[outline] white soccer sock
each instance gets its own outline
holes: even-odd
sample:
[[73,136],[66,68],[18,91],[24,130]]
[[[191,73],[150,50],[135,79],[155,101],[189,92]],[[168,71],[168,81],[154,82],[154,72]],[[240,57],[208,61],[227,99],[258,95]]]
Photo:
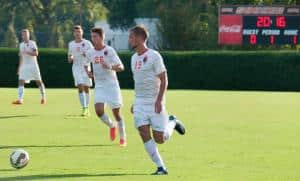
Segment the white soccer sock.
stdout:
[[114,124],[106,114],[104,113],[100,118],[105,124],[111,128],[115,127],[114,126]]
[[80,103],[83,108],[87,107],[86,106],[85,101],[86,103],[85,99],[85,95],[82,91],[80,94],[79,92],[79,97]]
[[19,86],[18,89],[18,100],[22,100],[21,101],[23,100],[24,92],[25,91],[24,86]]
[[174,129],[176,125],[176,120],[168,120],[168,123],[164,132],[164,140],[166,141],[170,139],[174,131]]
[[126,139],[125,124],[126,123],[122,120],[121,120],[117,122],[118,124],[119,134],[121,139]]
[[85,103],[86,107],[89,107],[89,102],[90,100],[89,93],[85,93],[85,100],[86,102]]
[[46,95],[45,87],[43,83],[42,82],[41,86],[39,86],[40,91],[41,95],[41,98],[44,99],[45,99]]
[[148,154],[152,160],[156,165],[158,167],[164,167],[165,169],[165,166],[161,157],[158,151],[158,150],[157,146],[153,140],[154,139],[150,139],[148,142],[144,143],[145,148]]

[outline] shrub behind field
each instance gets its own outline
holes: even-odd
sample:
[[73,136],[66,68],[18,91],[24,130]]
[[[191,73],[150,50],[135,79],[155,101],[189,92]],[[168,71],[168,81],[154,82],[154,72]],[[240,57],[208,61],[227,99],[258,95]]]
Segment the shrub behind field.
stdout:
[[[225,90],[280,90],[293,91],[300,90],[300,54],[295,51],[260,51],[256,52],[252,51],[195,51],[191,52],[161,52],[168,70],[169,78],[169,88],[176,89],[202,89]],[[42,76],[47,87],[73,87],[74,85],[71,70],[71,65],[67,63],[67,51],[64,49],[40,49],[39,62],[41,70]],[[15,87],[17,84],[17,77],[16,72],[18,61],[18,50],[2,48],[0,51],[0,87]],[[125,66],[126,70],[118,74],[120,82],[121,88],[133,88],[133,82],[130,67],[130,58],[133,53],[127,52],[121,52],[119,55]]]

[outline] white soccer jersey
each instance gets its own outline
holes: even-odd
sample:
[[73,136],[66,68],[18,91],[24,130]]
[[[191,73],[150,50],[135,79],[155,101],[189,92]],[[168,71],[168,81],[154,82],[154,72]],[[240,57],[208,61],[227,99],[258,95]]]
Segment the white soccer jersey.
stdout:
[[98,50],[92,49],[87,52],[87,61],[88,65],[91,61],[93,65],[93,70],[95,85],[95,87],[115,86],[119,87],[119,83],[117,77],[116,72],[112,70],[110,70],[103,68],[102,64],[105,63],[109,65],[115,65],[119,64],[123,65],[115,50],[111,47],[106,45],[102,50]]
[[146,52],[141,55],[139,55],[136,53],[132,56],[131,61],[131,68],[133,73],[135,89],[135,104],[151,104],[155,103],[156,100],[159,92],[160,82],[160,78],[159,80],[158,75],[166,71],[166,68],[164,64],[163,60],[161,56],[157,51],[150,49],[149,48]]
[[27,41],[29,42],[24,42],[20,43],[19,50],[19,54],[22,60],[23,60],[21,66],[20,64],[19,76],[19,80],[26,80],[24,81],[29,82],[32,80],[41,80],[40,70],[37,61],[37,56],[32,56],[22,52],[26,51],[33,52],[38,50],[37,46],[35,42],[31,40]]
[[86,55],[87,51],[92,48],[93,48],[93,46],[89,40],[84,39],[80,42],[75,42],[74,40],[69,43],[68,48],[68,55],[72,55],[73,57],[73,65],[77,66],[75,65],[81,66],[83,67],[85,63],[86,59],[87,58],[83,55]]
[[35,42],[36,41],[30,40],[28,42],[24,42],[20,43],[19,49],[19,53],[23,61],[23,64],[26,65],[33,65],[37,64],[37,58],[36,56],[32,56],[21,52],[27,51],[32,52],[33,52],[38,50],[37,46]]

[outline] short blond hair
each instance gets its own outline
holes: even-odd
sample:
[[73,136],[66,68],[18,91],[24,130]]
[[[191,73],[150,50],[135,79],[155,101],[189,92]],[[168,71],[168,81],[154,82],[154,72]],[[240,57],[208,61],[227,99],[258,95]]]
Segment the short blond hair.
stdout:
[[25,28],[26,29],[22,29],[21,32],[28,32],[29,34],[29,29]]

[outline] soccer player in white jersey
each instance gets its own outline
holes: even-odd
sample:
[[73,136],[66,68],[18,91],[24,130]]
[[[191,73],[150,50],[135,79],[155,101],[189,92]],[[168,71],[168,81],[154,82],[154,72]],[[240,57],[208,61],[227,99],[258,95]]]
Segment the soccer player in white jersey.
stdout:
[[[75,85],[77,88],[78,86],[78,91],[80,103],[82,107],[82,116],[88,116],[89,114],[88,105],[89,107],[89,89],[92,85],[92,81],[89,77],[84,67],[86,62],[86,53],[88,50],[93,48],[91,42],[83,38],[83,31],[81,26],[80,25],[76,25],[73,29],[74,40],[69,43],[68,48],[68,61],[73,64],[72,67],[72,71],[74,79]],[[87,66],[88,70],[90,70],[90,66]]]
[[[165,95],[168,83],[167,71],[161,56],[157,51],[147,48],[146,43],[149,35],[147,30],[142,26],[136,26],[130,30],[129,41],[130,45],[136,52],[131,59],[131,67],[133,74],[135,89],[135,99],[131,110],[134,116],[135,124],[144,143],[145,148],[150,157],[157,167],[157,171],[152,174],[157,175],[164,175],[168,174],[167,169],[159,152],[156,143],[161,144],[170,138],[174,129],[182,135],[185,134],[185,129],[182,123],[173,116],[168,116],[168,114],[165,105]],[[152,128],[153,140],[151,136],[150,128]]]
[[[93,73],[86,69],[90,77],[94,77],[95,85],[94,98],[95,110],[97,115],[110,129],[110,135],[111,141],[115,140],[116,136],[116,128],[119,127],[119,132],[120,138],[119,142],[121,146],[126,146],[126,141],[125,124],[124,120],[121,115],[120,110],[122,103],[122,98],[119,83],[117,77],[116,72],[120,72],[124,70],[124,67],[116,52],[112,47],[105,45],[104,41],[105,35],[101,28],[93,28],[91,31],[91,37],[94,47],[95,48],[87,52],[87,57],[88,63],[92,62],[93,68]],[[106,103],[112,110],[114,117],[117,122],[112,121],[104,111],[105,105]]]
[[30,34],[28,29],[23,29],[21,33],[22,33],[22,38],[23,42],[21,44],[20,42],[19,51],[19,56],[20,58],[17,73],[19,77],[18,88],[18,99],[12,103],[15,104],[23,104],[24,91],[24,87],[25,83],[29,83],[31,80],[35,80],[38,87],[39,87],[41,95],[41,104],[45,104],[46,102],[45,87],[43,82],[41,78],[39,66],[37,60],[38,53],[38,49],[35,41],[31,40],[30,39]]

